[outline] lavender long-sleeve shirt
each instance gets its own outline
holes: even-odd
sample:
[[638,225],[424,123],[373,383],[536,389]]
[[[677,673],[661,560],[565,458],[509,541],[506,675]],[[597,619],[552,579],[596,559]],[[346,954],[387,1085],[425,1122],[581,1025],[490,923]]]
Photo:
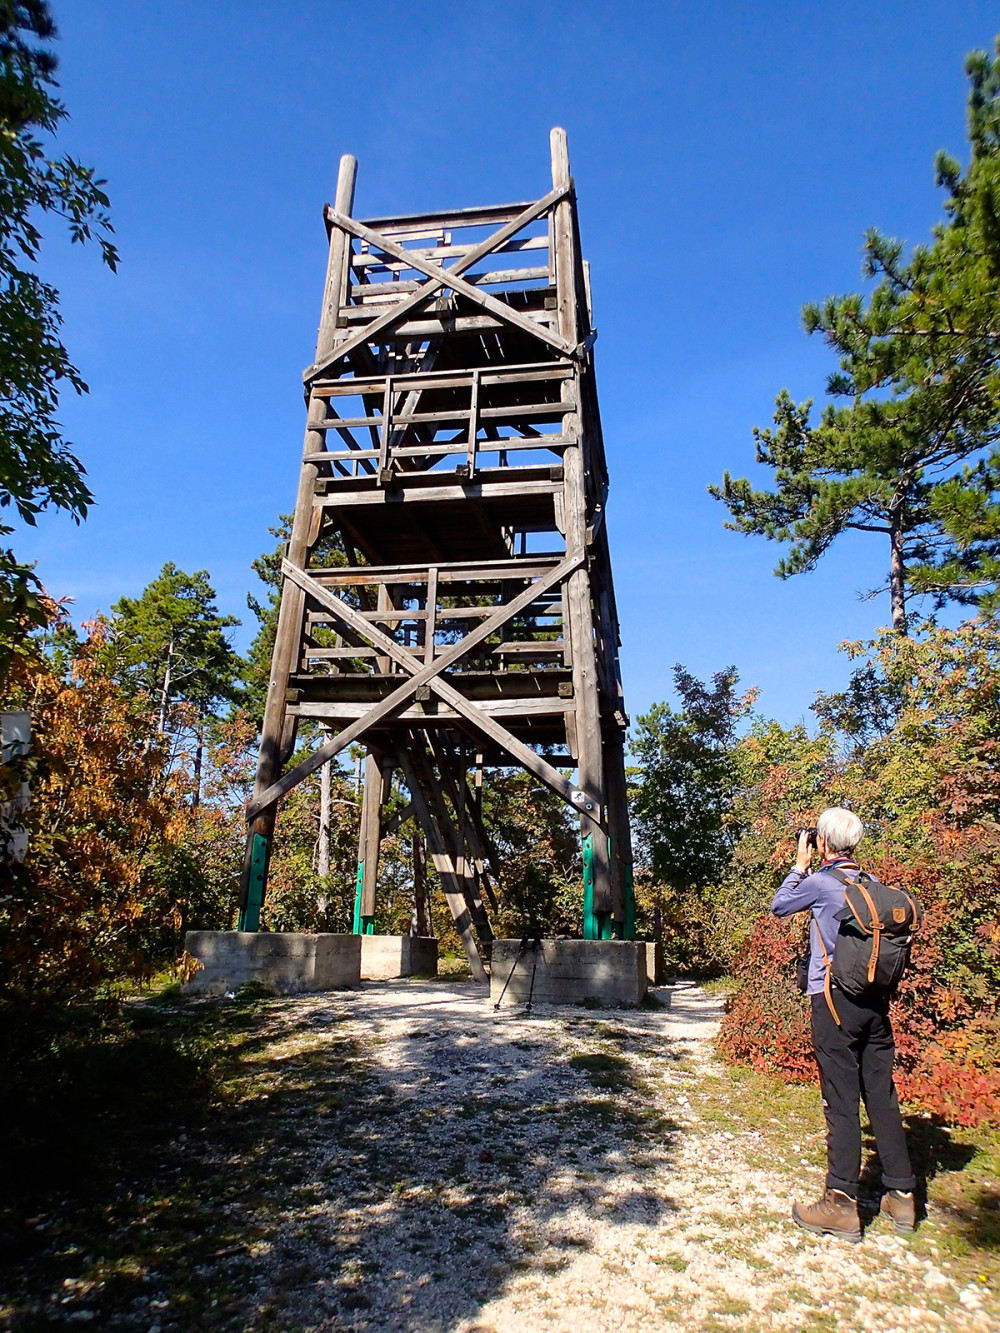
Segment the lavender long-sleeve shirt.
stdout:
[[[845,899],[844,885],[834,876],[826,872],[832,865],[854,878],[858,872],[857,864],[846,858],[838,858],[813,873],[803,872],[793,866],[779,888],[771,904],[771,912],[780,917],[786,917],[802,911],[810,910],[828,953],[832,957],[838,931],[838,924],[834,915],[843,906]],[[824,990],[825,970],[822,951],[816,936],[816,929],[810,927],[810,957],[806,994],[820,994]]]

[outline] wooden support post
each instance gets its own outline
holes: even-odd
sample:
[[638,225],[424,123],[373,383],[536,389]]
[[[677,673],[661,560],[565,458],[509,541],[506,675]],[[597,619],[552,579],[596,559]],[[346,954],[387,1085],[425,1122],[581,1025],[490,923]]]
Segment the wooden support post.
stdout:
[[404,777],[407,784],[419,823],[423,831],[431,858],[440,878],[442,889],[464,947],[474,979],[481,984],[488,985],[488,978],[473,933],[471,915],[453,869],[450,855],[431,812],[408,752],[404,748],[400,755]]
[[[564,606],[569,618],[568,637],[571,646],[580,786],[603,811],[605,801],[603,751],[589,570],[584,564],[571,573],[565,585]],[[568,152],[565,132],[557,128],[550,133],[553,188],[566,191],[554,209],[553,235],[555,244],[556,298],[561,337],[579,343],[580,335],[575,275],[576,263]],[[563,435],[570,442],[563,455],[564,473],[564,502],[567,550],[582,549],[586,545],[587,509],[586,440],[580,430],[579,372],[561,382],[562,400],[575,408],[563,418]],[[585,819],[581,824],[584,846],[584,935],[589,938],[609,937],[614,907],[606,826],[600,827]]]
[[477,439],[479,427],[479,413],[480,371],[477,367],[473,372],[472,384],[470,390],[470,405],[467,450],[467,475],[471,478],[475,476],[477,464]]
[[635,905],[631,835],[625,769],[623,737],[620,732],[617,736],[605,736],[604,753],[604,764],[613,905],[612,909],[615,934],[621,938],[633,939],[635,934]]
[[331,807],[332,761],[328,761],[320,770],[320,814],[317,850],[317,873],[321,879],[330,876],[331,860]]
[[[285,708],[288,679],[301,645],[304,603],[303,591],[286,580],[283,587],[266,700],[254,794],[259,795],[276,781],[294,743],[294,719],[290,733],[286,726]],[[264,897],[276,815],[276,805],[264,810],[250,822],[241,884],[239,928],[243,930],[257,931]],[[335,231],[331,236],[326,285],[317,344],[326,351],[332,348],[346,276],[347,260],[346,236]],[[306,568],[312,524],[315,483],[320,471],[315,463],[303,461],[287,555],[288,563],[300,569]],[[347,212],[352,209],[357,165],[353,157],[346,155],[341,159],[336,198],[342,201]],[[322,420],[327,412],[327,402],[311,391],[307,408],[307,423]],[[322,432],[306,429],[303,456],[308,456],[325,448]]]
[[414,899],[414,908],[410,933],[419,937],[430,938],[433,933],[426,870],[426,849],[423,837],[419,834],[414,834],[412,840],[412,856]]
[[381,818],[384,783],[383,773],[378,757],[369,750],[365,760],[364,791],[359,837],[358,870],[354,928],[356,934],[374,934],[375,903],[381,836]]
[[423,653],[425,664],[433,664],[435,653],[438,583],[438,570],[437,566],[431,566],[428,570],[425,605],[426,617],[423,627],[424,634]]
[[474,869],[469,873],[465,844],[461,827],[452,818],[445,795],[446,791],[457,814],[457,790],[435,737],[430,734],[429,739],[434,757],[437,761],[438,773],[434,772],[434,764],[421,745],[414,755],[414,765],[418,778],[423,784],[428,809],[437,826],[442,843],[451,846],[450,867],[470,913],[480,943],[490,947],[494,937],[479,891]]

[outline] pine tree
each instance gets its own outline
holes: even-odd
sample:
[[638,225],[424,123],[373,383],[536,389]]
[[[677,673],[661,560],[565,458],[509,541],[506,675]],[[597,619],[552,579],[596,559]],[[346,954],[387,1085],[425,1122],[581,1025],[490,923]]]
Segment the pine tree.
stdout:
[[[206,721],[219,704],[235,701],[243,663],[228,642],[224,631],[240,623],[235,617],[219,615],[215,602],[216,595],[205,570],[189,575],[168,561],[138,599],[123,597],[114,604],[114,654],[123,682],[146,692],[156,703],[158,734],[179,734],[188,727],[195,733],[194,786],[197,803]],[[187,704],[187,713],[177,706]]]
[[907,591],[934,595],[938,606],[949,600],[976,603],[993,601],[1000,562],[1000,513],[995,502],[1000,483],[1000,108],[1000,44],[997,59],[978,51],[968,58],[970,163],[967,170],[943,153],[936,159],[937,183],[947,190],[946,221],[935,228],[931,244],[915,247],[907,260],[902,244],[872,229],[866,236],[863,275],[875,283],[867,299],[857,294],[831,298],[802,312],[807,332],[819,332],[839,356],[839,370],[828,378],[828,393],[849,405],[827,404],[817,425],[810,424],[810,402],[796,405],[785,390],[777,396],[774,429],[754,429],[757,462],[774,470],[774,490],[756,490],[748,480],[725,475],[721,485],[708,488],[732,513],[731,529],[791,544],[790,554],[775,569],[780,578],[812,569],[837,536],[850,529],[878,533],[889,539],[888,583],[893,628],[905,631]]

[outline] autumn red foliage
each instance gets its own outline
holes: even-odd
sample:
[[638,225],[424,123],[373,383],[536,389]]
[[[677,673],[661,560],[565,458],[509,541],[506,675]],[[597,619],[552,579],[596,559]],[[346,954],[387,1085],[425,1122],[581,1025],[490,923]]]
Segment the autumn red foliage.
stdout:
[[809,743],[798,758],[789,759],[788,735],[770,724],[749,739],[742,817],[748,830],[736,850],[732,882],[721,898],[731,925],[734,901],[750,906],[749,925],[733,954],[732,969],[740,985],[730,1001],[718,1043],[726,1058],[808,1082],[816,1077],[809,1041],[807,1003],[794,986],[794,960],[800,948],[801,922],[781,922],[764,915],[767,900],[791,862],[793,827],[813,822],[823,805],[847,803],[863,817],[870,832],[859,853],[865,869],[919,897],[926,916],[913,947],[911,965],[892,1007],[897,1041],[897,1083],[902,1098],[911,1106],[958,1125],[1000,1124],[1000,776],[995,762],[1000,729],[1000,641],[995,623],[982,619],[953,630],[933,630],[919,640],[887,635],[871,647],[878,675],[867,677],[871,688],[896,691],[897,707],[890,727],[844,754],[835,749],[832,729]]

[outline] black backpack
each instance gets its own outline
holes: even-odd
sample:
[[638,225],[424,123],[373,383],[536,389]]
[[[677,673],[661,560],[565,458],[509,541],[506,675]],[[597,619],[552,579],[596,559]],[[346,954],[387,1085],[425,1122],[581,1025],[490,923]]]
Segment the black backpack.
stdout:
[[919,904],[903,891],[883,884],[861,871],[856,881],[835,867],[826,871],[845,885],[845,904],[834,916],[839,923],[837,939],[831,960],[817,928],[826,968],[825,994],[834,1017],[839,1022],[831,997],[831,983],[850,997],[875,999],[892,997],[908,964],[912,939],[922,920]]

